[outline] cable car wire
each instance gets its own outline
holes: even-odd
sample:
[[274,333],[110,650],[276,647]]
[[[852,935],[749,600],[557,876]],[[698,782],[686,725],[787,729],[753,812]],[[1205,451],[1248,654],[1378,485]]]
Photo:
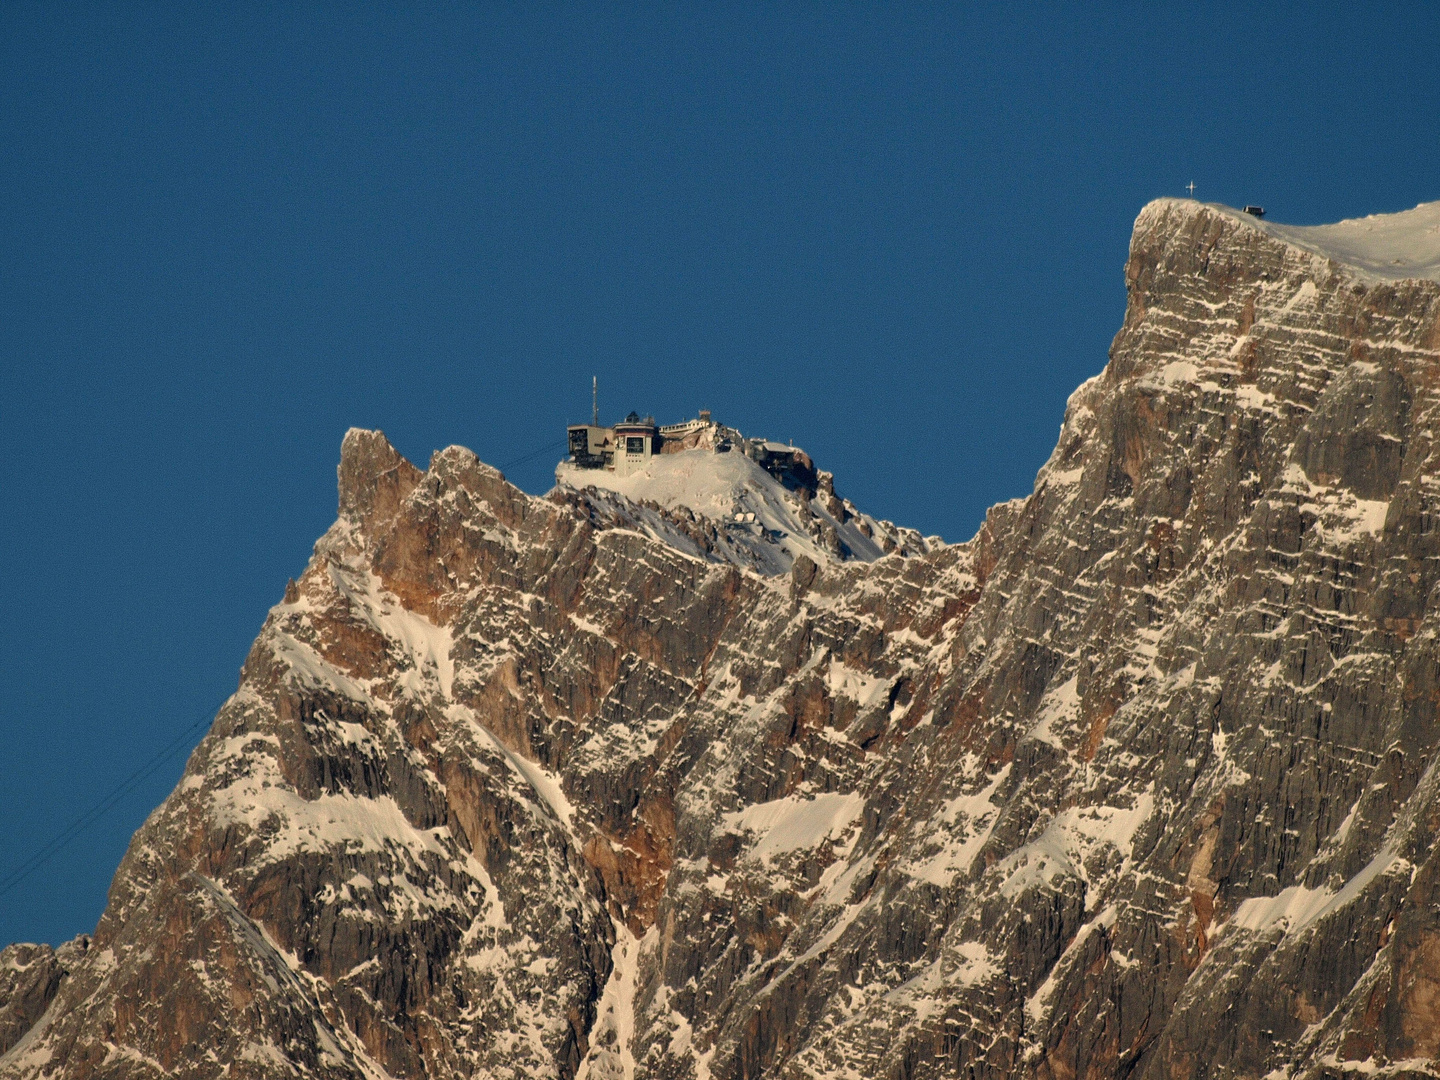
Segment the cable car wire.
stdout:
[[195,733],[212,722],[213,714],[209,714],[186,728],[101,800],[74,820],[65,829],[26,860],[14,867],[0,879],[0,897],[4,896],[32,873],[97,822],[126,795],[130,793],[179,751],[189,745]]

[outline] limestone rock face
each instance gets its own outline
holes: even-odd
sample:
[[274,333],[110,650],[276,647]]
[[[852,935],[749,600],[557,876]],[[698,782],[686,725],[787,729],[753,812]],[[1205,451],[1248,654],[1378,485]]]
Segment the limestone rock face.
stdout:
[[93,941],[0,953],[0,1076],[751,1078],[1143,1078],[1434,1075],[1440,1068],[1440,665],[1436,608],[1440,601],[1440,284],[1358,270],[1224,209],[1162,199],[1138,218],[1126,271],[1129,305],[1106,369],[1071,396],[1058,443],[1029,497],[993,508],[975,539],[856,561],[806,555],[774,575],[728,559],[712,521],[612,492],[566,489],[532,499],[459,447],[437,453],[422,473],[372,431],[346,435],[340,468],[340,516],[258,636],[235,694],[124,858]]
[[48,1009],[63,979],[85,951],[89,938],[83,936],[55,950],[46,945],[18,944],[0,950],[0,1056],[14,1045]]

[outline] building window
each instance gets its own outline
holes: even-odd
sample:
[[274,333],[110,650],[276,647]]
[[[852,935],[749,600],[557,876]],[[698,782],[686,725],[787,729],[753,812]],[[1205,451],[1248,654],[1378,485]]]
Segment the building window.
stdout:
[[626,450],[627,454],[644,454],[644,437],[630,436],[626,438]]

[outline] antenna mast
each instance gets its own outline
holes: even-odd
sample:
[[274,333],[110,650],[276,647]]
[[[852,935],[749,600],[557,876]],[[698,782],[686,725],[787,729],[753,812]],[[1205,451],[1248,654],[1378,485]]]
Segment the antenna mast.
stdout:
[[592,426],[598,426],[598,376],[592,376]]

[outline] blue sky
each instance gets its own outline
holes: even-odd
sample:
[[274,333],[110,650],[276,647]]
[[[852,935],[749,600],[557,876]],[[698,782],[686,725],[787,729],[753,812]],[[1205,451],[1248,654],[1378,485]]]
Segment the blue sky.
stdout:
[[[561,439],[564,422],[586,416],[593,373],[609,418],[634,408],[674,421],[705,407],[741,430],[802,444],[865,510],[958,541],[972,535],[988,504],[1026,494],[1057,433],[1067,394],[1101,367],[1124,308],[1122,268],[1132,221],[1145,202],[1194,182],[1200,199],[1265,205],[1279,222],[1318,223],[1440,199],[1440,9],[1431,4],[1183,5],[384,5],[70,5],[0,4],[0,611],[0,877],[224,699],[260,623],[334,516],[335,462],[347,426],[381,427],[415,462],[454,442],[501,466]],[[0,940],[63,940],[93,927],[128,837],[180,775],[177,756],[0,902]],[[559,447],[509,471],[528,492],[546,491]]]

